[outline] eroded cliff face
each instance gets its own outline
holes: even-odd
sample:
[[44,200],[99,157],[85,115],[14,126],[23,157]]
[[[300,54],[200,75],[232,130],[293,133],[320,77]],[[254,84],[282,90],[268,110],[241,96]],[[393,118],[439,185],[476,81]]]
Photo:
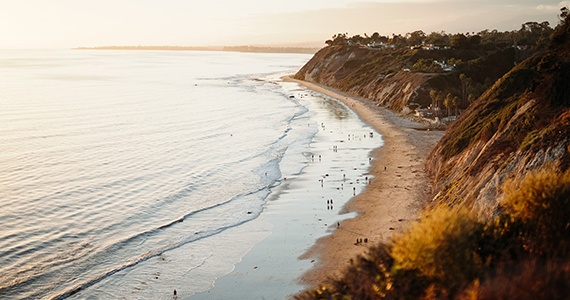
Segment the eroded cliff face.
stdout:
[[[500,79],[464,111],[448,128],[444,136],[429,156],[426,167],[433,178],[433,203],[454,206],[466,206],[484,217],[500,213],[499,203],[503,195],[501,186],[507,179],[523,175],[552,163],[562,172],[570,167],[570,31],[570,24],[566,24],[567,29],[562,29],[554,34],[549,48],[533,55],[508,72],[515,54],[509,49],[499,51],[479,60],[478,72],[492,71],[490,66],[497,66],[493,71]],[[295,78],[325,85],[373,100],[396,111],[403,111],[408,104],[417,103],[424,107],[430,104],[429,90],[434,89],[433,84],[452,90],[461,84],[457,75],[418,73],[406,71],[414,60],[414,55],[427,55],[420,52],[386,52],[340,46],[323,48],[296,74]],[[439,55],[450,55],[455,53],[444,53]]]
[[550,163],[560,166],[561,162],[567,159],[570,140],[566,137],[545,149],[541,149],[537,151],[519,151],[508,153],[503,153],[491,156],[486,155],[486,149],[493,148],[494,145],[479,141],[471,147],[448,161],[442,162],[438,147],[432,154],[428,160],[427,166],[430,174],[435,178],[433,186],[434,196],[432,200],[434,204],[438,203],[450,205],[460,205],[470,208],[483,217],[496,216],[500,211],[500,201],[504,195],[501,186],[508,179],[522,176],[532,170],[538,170]]
[[403,110],[410,103],[414,103],[421,99],[424,105],[429,101],[429,91],[432,89],[426,81],[436,74],[414,73],[402,70],[407,67],[407,63],[387,55],[381,51],[344,47],[327,47],[322,49],[295,75],[296,79],[322,84],[375,101],[382,105],[399,112]]
[[504,195],[501,186],[507,179],[524,176],[528,171],[540,169],[550,163],[562,172],[570,167],[570,59],[569,51],[552,45],[550,50],[539,53],[521,63],[502,78],[462,114],[460,118],[449,127],[444,136],[430,155],[427,164],[428,171],[434,178],[434,203],[465,206],[485,217],[500,214],[500,201]]

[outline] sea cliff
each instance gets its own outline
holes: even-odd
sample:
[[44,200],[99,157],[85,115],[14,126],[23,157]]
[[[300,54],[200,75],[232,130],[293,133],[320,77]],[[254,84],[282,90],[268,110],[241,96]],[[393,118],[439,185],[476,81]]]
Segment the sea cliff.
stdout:
[[[426,209],[403,231],[393,235],[352,260],[341,278],[299,295],[298,299],[563,299],[570,293],[570,224],[568,220],[570,213],[570,84],[570,9],[562,8],[560,25],[530,52],[521,52],[510,46],[470,60],[461,70],[429,73],[422,71],[414,57],[421,54],[435,56],[437,52],[416,52],[410,49],[383,53],[385,63],[380,64],[378,60],[363,62],[362,59],[375,56],[352,48],[331,46],[322,50],[297,74],[296,78],[314,81],[365,97],[398,111],[402,114],[426,106],[421,97],[427,90],[432,101],[429,106],[436,118],[443,117],[448,129],[423,163],[432,180],[432,189]],[[455,113],[449,106],[453,95],[446,97],[446,114],[439,105],[441,91],[450,94],[459,92],[465,101],[465,92],[480,84],[480,93],[470,93],[470,101],[455,105]],[[392,84],[402,90],[399,95],[386,98]],[[392,71],[381,74],[382,65]],[[488,75],[483,86],[480,79]],[[455,54],[468,55],[469,51]]]
[[[485,78],[493,84],[473,103],[466,103],[456,121],[450,123],[444,137],[430,155],[426,166],[433,179],[432,202],[469,207],[485,217],[498,213],[499,201],[503,194],[499,186],[507,179],[530,170],[538,169],[550,162],[561,165],[564,170],[568,167],[568,147],[570,140],[565,125],[569,118],[559,112],[568,105],[566,98],[567,87],[563,80],[568,76],[564,53],[548,49],[529,54],[509,48],[484,53],[480,51],[454,50],[429,51],[408,49],[400,50],[377,50],[344,46],[329,46],[320,50],[294,77],[300,80],[321,84],[374,101],[379,106],[384,106],[402,114],[414,115],[415,109],[426,108],[431,105],[430,90],[443,90],[461,95],[462,83],[460,79],[461,73],[465,72],[474,78]],[[452,56],[464,58],[470,62],[470,69],[451,72],[430,73],[409,71],[420,58],[430,57],[435,59]],[[531,55],[523,61],[518,60]]]

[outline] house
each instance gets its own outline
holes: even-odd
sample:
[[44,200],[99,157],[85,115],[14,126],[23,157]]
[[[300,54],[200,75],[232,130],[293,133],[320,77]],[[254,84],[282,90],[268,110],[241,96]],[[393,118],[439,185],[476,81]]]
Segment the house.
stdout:
[[368,47],[373,47],[371,48],[379,47],[383,47],[386,45],[382,42],[374,42],[369,44],[368,43]]
[[444,62],[440,62],[436,60],[434,60],[434,63],[438,64],[442,69],[445,72],[453,71],[455,67],[455,65],[451,66],[452,65],[448,65]]
[[438,46],[433,45],[435,44],[423,44],[421,47],[422,50],[429,50],[427,51],[434,50],[438,50],[441,48]]
[[386,44],[383,42],[374,42],[367,45],[368,48],[376,48],[391,49],[395,48],[395,45],[390,45]]

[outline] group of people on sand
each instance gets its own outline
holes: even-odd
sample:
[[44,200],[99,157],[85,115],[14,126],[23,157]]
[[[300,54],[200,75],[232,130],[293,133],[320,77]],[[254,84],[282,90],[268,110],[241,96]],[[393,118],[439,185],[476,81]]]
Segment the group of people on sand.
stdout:
[[368,238],[363,238],[365,239],[359,238],[357,238],[356,241],[355,245],[359,245],[363,243],[363,242],[366,243],[368,242]]

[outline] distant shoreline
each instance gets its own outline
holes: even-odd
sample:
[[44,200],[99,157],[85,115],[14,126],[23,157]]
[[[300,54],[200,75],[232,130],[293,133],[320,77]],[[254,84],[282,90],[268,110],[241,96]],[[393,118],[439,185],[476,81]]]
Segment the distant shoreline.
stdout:
[[72,50],[148,50],[171,51],[213,51],[236,52],[259,53],[288,53],[311,54],[315,53],[321,48],[311,47],[273,47],[251,46],[102,46],[98,47],[80,47],[72,48]]

